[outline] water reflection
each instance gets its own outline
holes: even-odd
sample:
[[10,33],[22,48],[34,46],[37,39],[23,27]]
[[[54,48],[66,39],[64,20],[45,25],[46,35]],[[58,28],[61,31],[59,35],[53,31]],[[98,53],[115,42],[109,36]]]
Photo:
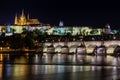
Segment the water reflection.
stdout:
[[93,56],[92,59],[91,63],[97,65],[103,65],[107,64],[106,61],[106,56]]
[[7,63],[5,64],[9,63],[12,64],[51,64],[55,65],[53,64],[66,65],[101,65],[105,66],[107,65],[116,66],[120,66],[120,57],[108,56],[110,55],[106,56],[96,56],[84,55],[70,54],[72,55],[66,54],[50,54],[44,53],[43,55],[41,54],[31,54],[25,53],[27,54],[0,54],[0,63],[5,63],[3,64]]
[[4,55],[0,54],[0,62],[3,61],[3,56]]
[[65,54],[46,54],[48,53],[40,54],[31,54],[28,53],[24,54],[0,54],[0,80],[9,80],[7,79],[14,80],[67,80],[65,79],[72,80],[106,80],[111,79],[115,80],[119,78],[120,78],[120,72],[119,74],[120,68],[120,57],[108,56],[93,56],[87,55]]
[[113,66],[112,75],[113,80],[116,80],[118,75],[117,72],[118,74],[117,69],[117,67],[115,66],[114,68]]
[[0,80],[2,77],[2,64],[0,64]]

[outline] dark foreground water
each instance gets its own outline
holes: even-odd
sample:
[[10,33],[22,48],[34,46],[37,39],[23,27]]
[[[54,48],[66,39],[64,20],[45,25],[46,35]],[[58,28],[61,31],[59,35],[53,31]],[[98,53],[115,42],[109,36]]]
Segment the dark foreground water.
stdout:
[[26,54],[20,53],[21,54],[16,53],[12,54],[0,54],[0,80],[119,80],[120,78],[120,57],[108,56],[97,56],[83,55],[79,55],[71,54],[73,55],[63,54],[48,54],[44,53],[43,55],[41,54],[34,54],[24,53]]

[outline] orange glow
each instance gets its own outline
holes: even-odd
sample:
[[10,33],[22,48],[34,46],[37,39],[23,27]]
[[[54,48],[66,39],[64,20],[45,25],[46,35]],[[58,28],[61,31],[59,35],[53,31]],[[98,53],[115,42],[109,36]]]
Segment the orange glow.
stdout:
[[3,57],[1,53],[0,56],[0,61],[3,61]]
[[2,77],[2,66],[4,65],[0,64],[0,80]]

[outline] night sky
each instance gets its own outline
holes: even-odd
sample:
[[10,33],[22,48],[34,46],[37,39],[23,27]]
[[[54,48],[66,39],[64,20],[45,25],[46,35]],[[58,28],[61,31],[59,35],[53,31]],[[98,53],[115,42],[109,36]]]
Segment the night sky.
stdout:
[[26,14],[29,13],[31,18],[38,18],[40,22],[44,23],[48,23],[52,25],[58,25],[60,20],[62,20],[66,26],[76,25],[81,26],[89,26],[98,27],[102,27],[107,23],[108,23],[114,28],[119,28],[120,24],[120,7],[119,2],[114,2],[105,0],[101,1],[103,0],[12,0],[2,0],[4,1],[0,1],[0,24],[13,24],[15,15],[16,13],[21,14],[21,10],[24,9]]

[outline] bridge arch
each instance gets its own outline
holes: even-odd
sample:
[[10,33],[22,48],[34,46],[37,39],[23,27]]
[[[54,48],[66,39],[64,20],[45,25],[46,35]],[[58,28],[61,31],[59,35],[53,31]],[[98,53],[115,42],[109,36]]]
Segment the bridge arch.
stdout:
[[61,51],[62,45],[57,45],[55,48],[55,52],[58,53],[62,52]]
[[69,53],[76,53],[77,45],[73,45],[69,47]]
[[120,54],[120,46],[116,46],[116,48],[114,50],[113,55],[115,56],[119,56]]
[[106,53],[111,55],[115,54],[113,53],[116,52],[117,48],[118,45],[109,45],[107,48],[107,49]]
[[97,46],[95,45],[90,45],[88,46],[87,46],[86,50],[87,54],[93,54]]
[[107,49],[105,45],[99,45],[101,46],[96,46],[94,53],[96,55],[106,55],[106,49]]

